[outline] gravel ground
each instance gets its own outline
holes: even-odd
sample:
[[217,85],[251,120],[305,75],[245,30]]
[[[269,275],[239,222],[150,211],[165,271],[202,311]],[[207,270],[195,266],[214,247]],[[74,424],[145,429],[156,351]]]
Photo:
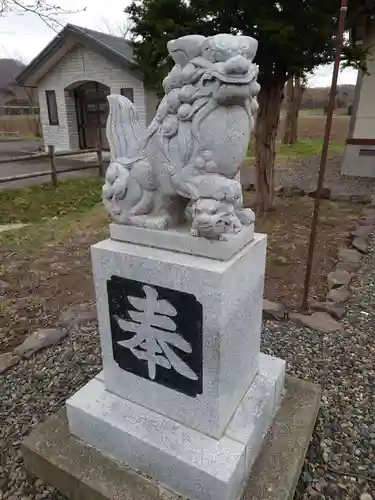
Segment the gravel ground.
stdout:
[[[329,188],[336,194],[346,193],[360,195],[372,195],[375,191],[375,178],[348,177],[340,175],[342,156],[340,153],[329,153],[327,160],[326,172],[325,177],[324,186]],[[288,185],[297,185],[307,191],[315,190],[317,185],[318,174],[320,166],[320,155],[309,157],[299,161],[296,158],[294,167],[287,170],[282,170],[280,177],[280,183]]]
[[27,475],[23,467],[19,446],[20,442],[39,422],[44,420],[63,406],[66,399],[72,395],[99,372],[101,366],[99,340],[96,321],[71,330],[69,336],[60,344],[47,349],[39,353],[29,360],[22,361],[0,378],[0,392],[1,396],[0,419],[0,500],[61,500],[65,499],[52,488],[46,486],[39,480],[34,480]]
[[[326,335],[318,334],[306,328],[288,323],[279,324],[267,322],[263,336],[263,351],[287,359],[290,374],[321,384],[323,389],[322,405],[313,439],[297,491],[295,500],[325,499],[340,500],[375,500],[375,346],[373,334],[375,323],[375,280],[374,241],[368,259],[368,270],[363,283],[357,282],[357,294],[351,305],[349,314],[343,322],[344,332]],[[92,322],[70,331],[70,336],[60,344],[41,352],[28,361],[23,361],[0,379],[1,404],[0,411],[0,500],[65,500],[55,490],[28,476],[23,467],[19,449],[20,442],[38,423],[63,406],[65,400],[100,370],[99,340],[96,323]]]
[[326,335],[289,323],[279,324],[268,322],[263,334],[263,351],[287,360],[289,374],[320,384],[322,388],[322,399],[321,408],[313,438],[297,490],[295,500],[325,499],[340,500],[375,500],[375,342],[374,337],[375,315],[375,244],[373,239],[365,275],[354,283],[355,292],[347,316],[342,322],[343,330]]
[[[316,189],[319,169],[320,165],[320,155],[300,159],[294,158],[286,161],[286,165],[275,169],[275,187],[281,185],[299,187],[308,192]],[[341,161],[342,155],[339,153],[329,153],[327,163],[324,186],[331,189],[332,194],[348,194],[361,196],[362,195],[369,196],[375,192],[375,178],[348,177],[340,175]],[[241,170],[241,182],[246,186],[250,184],[255,184],[255,169],[251,167]]]

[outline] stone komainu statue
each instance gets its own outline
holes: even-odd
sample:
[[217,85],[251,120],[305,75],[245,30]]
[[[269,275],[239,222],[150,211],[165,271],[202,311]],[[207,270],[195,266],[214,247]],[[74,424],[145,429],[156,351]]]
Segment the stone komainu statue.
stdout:
[[163,82],[165,95],[159,106],[155,117],[146,131],[140,125],[135,106],[125,97],[118,95],[109,95],[110,111],[107,124],[107,133],[112,159],[107,171],[103,193],[103,200],[109,212],[118,223],[156,229],[167,229],[189,220],[192,235],[215,239],[224,239],[254,222],[254,215],[251,210],[243,208],[242,189],[236,178],[241,164],[245,157],[258,106],[256,98],[260,88],[257,82],[258,66],[252,62],[257,50],[257,41],[250,37],[221,34],[207,38],[197,35],[187,36],[168,42],[168,51],[176,64]]

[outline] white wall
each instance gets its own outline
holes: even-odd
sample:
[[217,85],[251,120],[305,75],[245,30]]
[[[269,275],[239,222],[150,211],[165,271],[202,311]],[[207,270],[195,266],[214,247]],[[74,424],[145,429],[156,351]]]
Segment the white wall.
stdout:
[[369,47],[370,53],[367,62],[368,75],[364,74],[362,79],[359,99],[353,134],[353,138],[358,139],[375,139],[375,24],[365,41],[365,45]]
[[[121,88],[130,87],[134,88],[134,102],[138,110],[141,124],[145,127],[147,122],[146,111],[146,102],[143,82],[126,68],[122,68],[97,53],[82,46],[76,46],[61,59],[49,73],[38,82],[38,87],[41,121],[45,146],[54,145],[57,150],[78,149],[78,137],[75,104],[72,91],[65,91],[66,87],[80,81],[95,81],[109,86],[111,93],[119,94]],[[55,90],[59,117],[59,125],[53,126],[49,124],[45,90]]]
[[[341,175],[360,177],[375,178],[375,145],[366,141],[370,139],[371,141],[375,141],[375,23],[373,23],[366,36],[364,42],[364,47],[367,47],[369,51],[367,62],[367,68],[368,74],[360,74],[357,81],[356,96],[358,96],[358,104],[354,103],[354,115],[350,124],[349,137],[345,147],[341,167]],[[357,140],[354,143],[350,140]]]

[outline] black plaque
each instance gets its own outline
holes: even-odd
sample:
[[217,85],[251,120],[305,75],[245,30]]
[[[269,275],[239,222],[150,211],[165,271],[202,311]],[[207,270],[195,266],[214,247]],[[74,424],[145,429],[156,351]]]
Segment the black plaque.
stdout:
[[202,316],[202,306],[193,295],[116,276],[112,276],[107,282],[112,341],[114,358],[121,369],[188,395],[194,397],[203,392],[202,370]]

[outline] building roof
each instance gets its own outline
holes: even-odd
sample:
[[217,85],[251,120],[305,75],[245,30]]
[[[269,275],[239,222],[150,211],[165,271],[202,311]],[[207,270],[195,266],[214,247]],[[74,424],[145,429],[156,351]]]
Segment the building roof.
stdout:
[[70,27],[74,30],[81,32],[84,36],[89,37],[111,50],[114,54],[118,54],[131,64],[136,64],[134,57],[134,53],[133,48],[131,42],[127,41],[122,37],[115,36],[101,32],[84,28],[74,25],[70,25],[66,25]]
[[134,57],[133,48],[131,42],[127,41],[123,38],[96,31],[71,24],[67,24],[59,34],[46,46],[16,78],[16,81],[21,85],[27,86],[33,82],[33,77],[40,73],[43,67],[47,68],[50,61],[56,57],[56,53],[70,40],[77,43],[81,43],[118,64],[137,69],[138,65]]

